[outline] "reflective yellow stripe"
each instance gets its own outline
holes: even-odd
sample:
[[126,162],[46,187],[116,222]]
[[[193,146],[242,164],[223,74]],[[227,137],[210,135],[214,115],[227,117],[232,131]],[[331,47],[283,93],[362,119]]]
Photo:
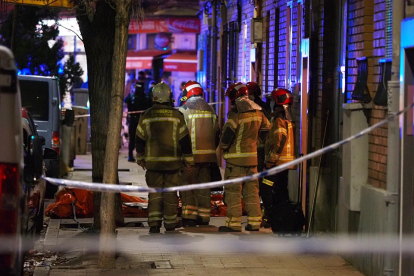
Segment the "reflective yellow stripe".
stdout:
[[274,134],[283,133],[281,134],[287,135],[287,133],[286,129],[278,128],[280,129],[276,129],[274,132]]
[[274,184],[275,183],[271,181],[266,179],[264,179],[263,178],[262,183],[268,185],[269,186],[273,186]]
[[183,213],[181,214],[186,215],[196,215],[199,213],[197,211],[187,210],[181,212]]
[[171,216],[165,215],[164,214],[164,219],[165,219],[168,220],[166,219],[170,220],[174,219],[178,216],[176,214],[174,215],[169,215]]
[[137,129],[139,130],[137,131],[143,135],[144,135],[144,132],[140,125],[138,125]]
[[241,147],[241,142],[243,135],[244,128],[244,124],[241,124],[240,127],[238,134],[236,145],[236,152],[239,153],[241,152],[240,145]]
[[184,130],[188,127],[185,125],[181,127],[179,132],[180,134],[184,131],[186,131]]
[[210,213],[210,209],[204,208],[198,208],[199,213],[200,212],[203,212]]
[[234,129],[237,129],[237,124],[233,121],[235,120],[229,119],[228,119],[226,123],[228,123],[232,125]]
[[259,223],[262,219],[262,217],[255,217],[247,216],[247,220],[252,221],[259,221]]
[[169,117],[157,117],[153,118],[145,119],[143,121],[143,124],[151,123],[152,122],[169,121],[175,122],[179,123],[181,121],[177,118]]
[[191,163],[192,162],[194,162],[194,157],[192,156],[183,156],[184,160]]
[[241,125],[243,123],[255,121],[262,121],[262,118],[260,117],[251,117],[249,118],[241,119],[240,121]]
[[163,161],[161,162],[168,161],[180,161],[181,159],[177,157],[146,157],[145,160],[148,161]]
[[252,157],[257,156],[257,153],[256,152],[252,152],[250,153],[232,153],[224,154],[224,157],[225,159],[230,158],[248,157]]
[[197,207],[192,205],[185,205],[184,207],[183,205],[183,210],[189,209],[196,210],[197,210]]
[[160,215],[161,217],[162,213],[157,211],[152,211],[154,212],[149,212],[148,216],[150,217]]
[[189,117],[190,119],[195,118],[213,118],[217,115],[213,114],[190,114]]
[[193,154],[215,154],[216,152],[216,150],[193,150]]
[[176,139],[177,135],[177,129],[178,123],[175,121],[173,124],[173,129],[172,136],[174,152],[174,157],[178,156],[177,155],[177,143]]

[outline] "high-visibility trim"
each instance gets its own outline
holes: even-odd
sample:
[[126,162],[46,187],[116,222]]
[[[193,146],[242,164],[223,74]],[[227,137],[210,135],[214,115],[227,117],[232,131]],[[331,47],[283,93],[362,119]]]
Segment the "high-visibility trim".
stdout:
[[198,208],[198,211],[204,213],[210,213],[211,210],[206,208]]
[[194,163],[194,157],[192,156],[185,156],[183,155],[184,160],[187,162],[192,163],[190,162]]
[[243,137],[244,125],[245,124],[241,124],[240,127],[238,134],[236,145],[236,153],[240,153],[241,151],[241,141]]
[[159,215],[160,215],[161,217],[162,213],[158,211],[152,211],[154,212],[149,212],[148,216],[151,217]]
[[238,84],[240,85],[235,86],[233,89],[237,91],[242,87],[246,85],[242,84]]
[[186,88],[187,91],[189,91],[194,88],[198,88],[196,87],[201,88],[202,88],[200,84],[195,84],[191,85],[187,87]]
[[214,118],[217,116],[214,114],[191,114],[187,117],[189,117],[189,119],[198,118]]
[[235,120],[229,119],[228,119],[226,123],[227,123],[231,124],[234,130],[237,129],[237,124],[233,121]]
[[180,134],[185,131],[185,129],[188,127],[185,125],[181,127],[179,131]]
[[144,130],[140,127],[142,126],[138,125],[137,129],[139,133],[143,136],[144,136]]
[[[174,157],[178,156],[177,155],[177,151],[178,147],[177,142],[177,138],[176,140],[177,135],[176,135],[178,124],[176,121],[174,121],[173,126],[172,138],[173,142],[174,153]],[[178,121],[179,123],[179,120]]]
[[185,215],[198,215],[198,212],[193,210],[186,210],[184,211],[183,209],[182,214]]
[[278,128],[280,129],[276,129],[274,132],[274,134],[283,133],[281,134],[287,135],[287,133],[286,129],[282,128]]
[[156,118],[151,118],[145,119],[143,120],[143,124],[147,124],[152,122],[169,121],[175,122],[179,123],[181,121],[177,118],[169,117],[154,117]]
[[193,154],[216,154],[216,150],[193,150]]
[[259,221],[259,223],[262,219],[262,217],[261,216],[257,217],[247,216],[247,220],[250,221]]
[[256,156],[257,158],[257,152],[252,152],[248,153],[230,153],[224,154],[224,158],[233,158],[250,157],[254,157]]
[[210,217],[210,213],[199,213],[198,216],[204,218],[209,218]]
[[174,221],[177,217],[177,215],[176,214],[172,215],[165,215],[164,213],[164,219],[167,220],[168,219],[169,220],[173,220],[174,218]]
[[163,162],[168,161],[180,161],[181,159],[182,158],[174,157],[146,157],[145,160],[148,161],[159,161]]
[[249,118],[241,119],[240,121],[241,125],[243,123],[255,121],[262,121],[262,118],[260,117],[251,117]]
[[274,184],[275,183],[267,179],[263,179],[262,182],[264,184],[268,185],[269,186],[273,186]]
[[147,134],[148,138],[146,142],[146,148],[145,155],[147,156],[146,159],[150,158],[151,154],[151,150],[150,152],[151,147],[150,143],[152,135],[151,133],[150,124],[147,124],[146,126]]
[[192,205],[186,205],[181,208],[184,210],[189,209],[193,210],[197,210],[197,207]]

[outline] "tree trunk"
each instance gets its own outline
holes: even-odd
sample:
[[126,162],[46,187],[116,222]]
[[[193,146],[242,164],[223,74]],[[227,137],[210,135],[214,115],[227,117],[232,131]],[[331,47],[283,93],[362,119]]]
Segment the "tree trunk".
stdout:
[[[111,95],[108,127],[103,179],[103,183],[116,183],[118,179],[118,165],[120,137],[122,122],[123,101],[125,80],[125,72],[128,36],[128,29],[130,17],[131,0],[118,0],[116,6],[114,50],[112,61],[112,91]],[[115,231],[115,193],[102,193],[100,212],[101,220],[101,229],[99,247],[99,267],[106,269],[115,268],[115,242],[116,238]]]
[[[89,15],[85,10],[85,6],[80,6],[77,10],[77,17],[84,44],[87,58],[89,99],[90,101],[91,126],[92,166],[92,182],[103,183],[103,178],[105,155],[110,105],[112,86],[112,76],[113,68],[112,61],[114,49],[115,29],[115,19],[116,11],[105,1],[96,1],[96,10],[91,21]],[[100,214],[100,205],[101,193],[95,192],[94,198],[94,229],[99,231],[101,227]],[[117,207],[122,208],[120,202],[117,202]],[[120,195],[116,201],[120,200]]]

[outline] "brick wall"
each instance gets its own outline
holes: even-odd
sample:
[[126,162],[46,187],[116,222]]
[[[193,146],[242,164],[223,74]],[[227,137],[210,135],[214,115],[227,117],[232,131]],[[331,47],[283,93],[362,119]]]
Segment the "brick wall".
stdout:
[[[368,77],[367,86],[373,99],[378,86],[380,74],[380,69],[379,60],[385,58],[385,0],[350,0],[349,5],[349,23],[348,31],[349,35],[348,52],[348,68],[347,91],[347,100],[351,99],[351,94],[357,79],[357,63],[356,58],[364,56],[368,58]],[[369,160],[368,183],[379,188],[386,188],[387,142],[387,126],[385,125],[369,134]],[[368,112],[369,124],[372,125],[384,119],[387,114],[386,109],[374,105],[373,109]]]
[[[387,136],[388,134],[387,125],[385,125],[369,134],[369,162],[368,183],[379,188],[386,188],[386,180],[387,148]],[[385,0],[375,0],[374,3],[373,28],[373,80],[371,84],[374,90],[372,92],[376,92],[378,86],[380,75],[380,59],[385,58]],[[385,108],[374,106],[371,114],[370,125],[372,125],[387,117],[387,113]]]

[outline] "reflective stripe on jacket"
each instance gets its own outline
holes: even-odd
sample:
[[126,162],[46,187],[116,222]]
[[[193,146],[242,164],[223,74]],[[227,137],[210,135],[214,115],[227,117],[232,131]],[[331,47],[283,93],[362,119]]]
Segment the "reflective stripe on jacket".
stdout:
[[278,117],[272,122],[272,126],[267,137],[265,145],[265,161],[276,165],[280,165],[286,163],[295,159],[294,134],[294,127],[293,123],[287,120]]
[[188,127],[191,139],[191,145],[195,163],[213,163],[217,162],[216,151],[217,146],[216,143],[216,134],[219,130],[217,116],[213,108],[205,102],[205,100],[201,97],[197,97],[187,100],[186,104],[179,109],[183,114]]
[[192,154],[183,156],[181,151],[180,140],[184,138],[189,133],[182,114],[177,110],[172,107],[164,105],[156,104],[141,115],[137,129],[137,136],[145,141],[145,152],[137,152],[137,161],[144,159],[147,170],[174,170],[179,169],[182,165],[182,159],[183,159],[192,164],[194,160]]
[[[263,113],[259,110],[252,110],[242,113],[238,113],[236,109],[232,109],[228,114],[228,118],[223,128],[223,134],[221,138],[220,145],[224,152],[224,158],[229,163],[240,166],[257,166],[257,150],[259,131],[268,131],[270,127],[270,123]],[[234,133],[233,137],[229,140],[229,134]]]

